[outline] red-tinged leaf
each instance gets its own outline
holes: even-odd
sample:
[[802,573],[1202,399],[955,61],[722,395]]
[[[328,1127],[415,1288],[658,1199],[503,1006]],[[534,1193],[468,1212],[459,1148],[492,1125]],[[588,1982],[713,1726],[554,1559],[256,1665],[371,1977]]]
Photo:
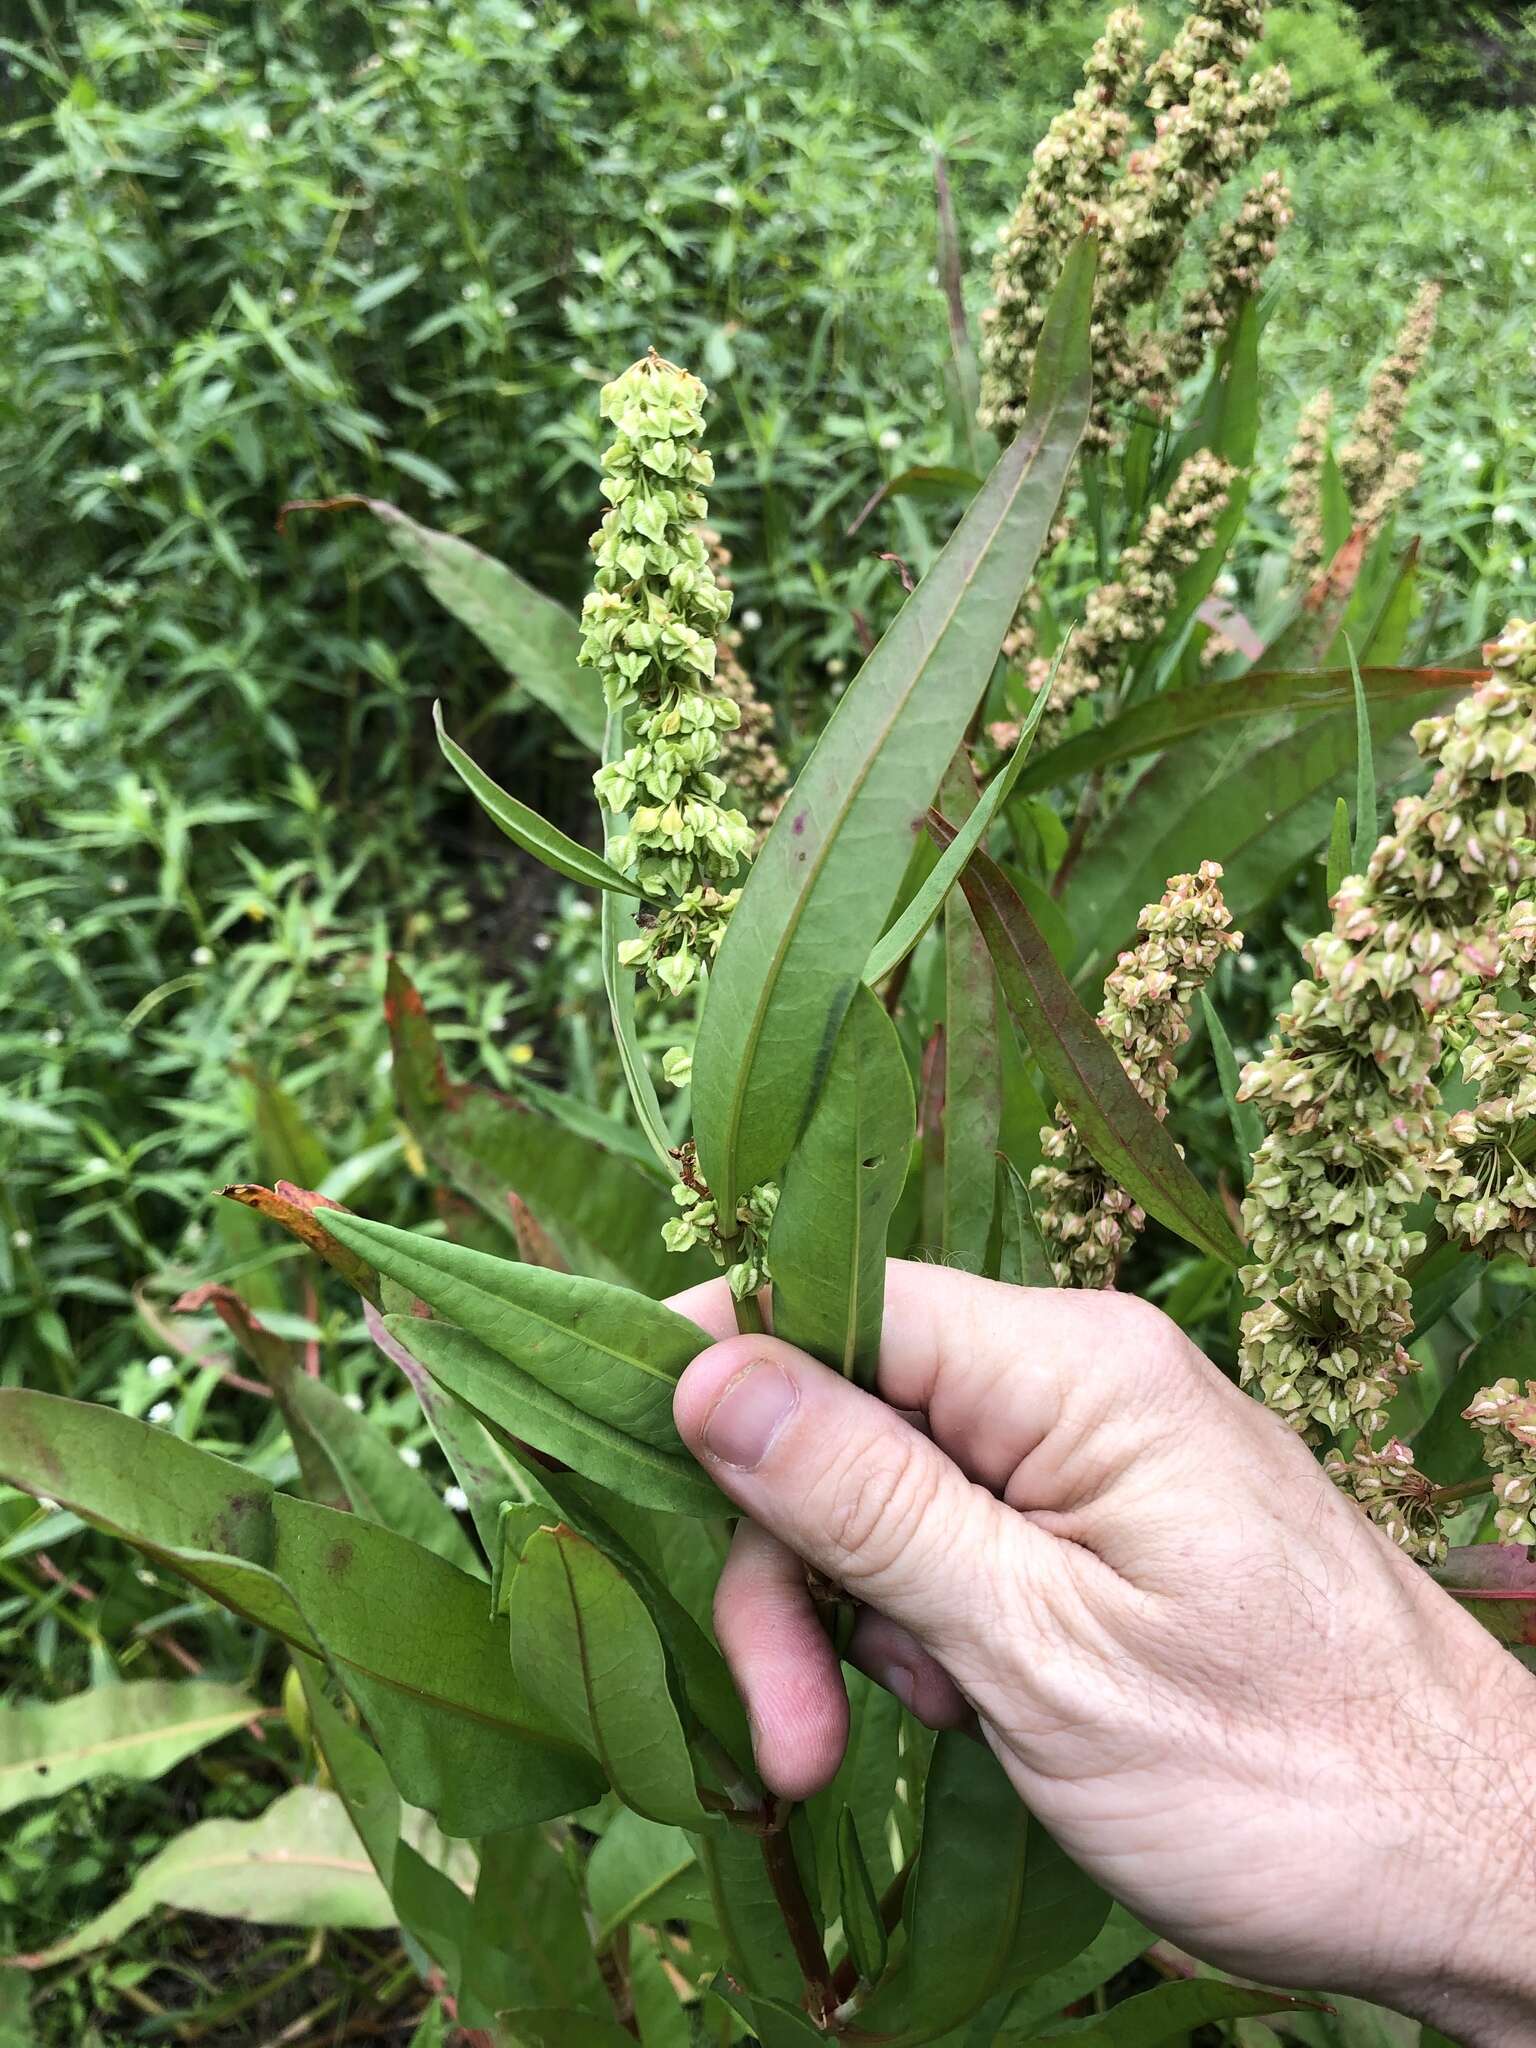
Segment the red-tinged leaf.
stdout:
[[311,1250],[376,1307],[380,1301],[378,1276],[366,1262],[338,1242],[318,1219],[324,1209],[341,1210],[342,1205],[284,1180],[273,1189],[253,1184],[233,1184],[221,1190],[222,1195],[270,1219]]
[[1499,1640],[1510,1647],[1536,1647],[1536,1563],[1527,1549],[1517,1545],[1488,1544],[1453,1549],[1443,1564],[1433,1569],[1432,1576]]
[[[1348,710],[1354,702],[1353,674],[1347,666],[1326,670],[1268,670],[1160,695],[1028,762],[1016,785],[1021,792],[1058,786],[1072,777],[1168,748],[1215,728],[1290,713],[1303,716]],[[1360,678],[1371,704],[1410,703],[1419,698],[1433,700],[1452,690],[1471,690],[1487,679],[1487,669],[1364,667]],[[1424,716],[1435,707],[1426,700]]]
[[1300,610],[1268,650],[1268,664],[1276,668],[1308,668],[1326,659],[1344,620],[1365,560],[1368,536],[1364,529],[1356,529],[1304,595]]
[[[1170,1132],[1138,1094],[1114,1051],[1072,989],[1030,913],[996,864],[978,851],[965,872],[962,885],[991,954],[1006,1001],[1047,1081],[1096,1160],[1153,1216],[1197,1248],[1235,1266],[1243,1261],[1243,1248],[1221,1206],[1202,1188],[1179,1152]],[[954,831],[937,813],[930,813],[930,827],[943,844]]]

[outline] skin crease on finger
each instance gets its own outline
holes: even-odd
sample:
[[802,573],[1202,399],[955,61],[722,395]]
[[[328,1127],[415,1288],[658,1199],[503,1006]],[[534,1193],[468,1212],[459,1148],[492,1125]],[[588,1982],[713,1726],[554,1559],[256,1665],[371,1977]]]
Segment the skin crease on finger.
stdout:
[[[1471,2041],[1535,2040],[1536,1682],[1331,1487],[1293,1433],[1229,1384],[1157,1311],[1119,1297],[1033,1294],[927,1268],[890,1267],[881,1390],[892,1403],[926,1411],[934,1445],[901,1428],[888,1411],[770,1339],[731,1339],[690,1366],[676,1404],[682,1432],[760,1525],[727,1565],[717,1605],[723,1643],[762,1734],[764,1775],[801,1795],[835,1767],[847,1714],[835,1661],[804,1632],[817,1627],[800,1565],[784,1557],[785,1540],[827,1570],[835,1538],[866,1547],[844,1563],[873,1608],[859,1622],[859,1662],[922,1688],[913,1704],[949,1714],[969,1700],[1021,1795],[1123,1902],[1209,1960],[1270,1981],[1330,1985],[1404,2004]],[[768,1356],[797,1383],[777,1438],[751,1471],[710,1459],[707,1428],[726,1386]],[[734,1323],[722,1290],[699,1290],[676,1305],[721,1337]]]

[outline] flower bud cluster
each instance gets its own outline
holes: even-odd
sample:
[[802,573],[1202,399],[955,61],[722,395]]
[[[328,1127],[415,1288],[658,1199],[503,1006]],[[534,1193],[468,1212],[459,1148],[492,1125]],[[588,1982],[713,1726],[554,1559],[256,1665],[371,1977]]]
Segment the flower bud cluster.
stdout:
[[1492,1491],[1497,1504],[1495,1522],[1498,1533],[1506,1542],[1536,1546],[1536,1381],[1527,1382],[1523,1394],[1516,1379],[1504,1378],[1481,1390],[1463,1414],[1482,1434],[1484,1458],[1494,1474]]
[[1444,1193],[1458,1171],[1433,1078],[1443,1047],[1436,1013],[1459,997],[1466,981],[1489,983],[1498,972],[1497,894],[1533,871],[1522,842],[1536,798],[1536,688],[1496,675],[1447,714],[1414,727],[1421,753],[1441,764],[1426,795],[1401,799],[1364,875],[1347,877],[1335,898],[1333,926],[1305,949],[1312,978],[1298,983],[1266,1057],[1245,1069],[1241,1094],[1259,1105],[1269,1132],[1256,1157],[1244,1212],[1253,1259],[1242,1279],[1261,1304],[1244,1316],[1241,1368],[1244,1381],[1309,1439],[1352,1426],[1374,1438],[1399,1377],[1414,1367],[1403,1345],[1410,1331],[1408,1266],[1425,1241],[1407,1226],[1407,1213],[1426,1190]]
[[1428,1566],[1444,1559],[1448,1547],[1434,1485],[1416,1466],[1412,1449],[1395,1437],[1376,1450],[1363,1439],[1350,1459],[1331,1449],[1323,1463],[1329,1477],[1356,1500],[1374,1522],[1404,1550]]
[[1206,258],[1207,274],[1204,283],[1187,297],[1166,351],[1172,377],[1179,382],[1195,373],[1210,352],[1226,340],[1245,302],[1257,294],[1263,274],[1277,253],[1279,237],[1294,218],[1291,191],[1278,171],[1269,171],[1244,196],[1236,215],[1219,229],[1210,244]]
[[1323,480],[1329,450],[1334,404],[1332,391],[1324,387],[1304,406],[1298,421],[1295,438],[1287,458],[1287,487],[1283,509],[1293,537],[1292,564],[1297,577],[1309,582],[1322,566],[1325,541],[1323,513]]
[[1267,139],[1289,94],[1289,80],[1280,66],[1244,79],[1241,65],[1263,24],[1259,0],[1204,0],[1146,75],[1146,104],[1153,117],[1154,139],[1133,152],[1127,103],[1138,80],[1143,48],[1143,23],[1133,8],[1113,13],[1085,69],[1086,85],[1043,140],[1018,209],[1004,230],[994,268],[994,304],[984,316],[981,423],[1006,434],[1016,430],[1023,418],[1032,361],[1049,294],[1070,241],[1087,230],[1100,236],[1101,257],[1093,326],[1095,403],[1087,445],[1107,446],[1114,412],[1131,405],[1160,417],[1169,408],[1175,383],[1197,366],[1204,347],[1227,332],[1240,299],[1252,291],[1290,209],[1282,184],[1266,178],[1247,199],[1237,221],[1213,238],[1207,285],[1191,297],[1172,335],[1134,324],[1139,312],[1156,306],[1187,243],[1190,226]]
[[1139,80],[1145,52],[1142,18],[1134,7],[1123,7],[1111,14],[1085,65],[1084,83],[1069,109],[1057,116],[1035,151],[1031,173],[1015,213],[1002,231],[993,273],[994,303],[983,315],[981,424],[1006,436],[1016,432],[1023,419],[1034,352],[1049,299],[1070,243],[1085,230],[1099,227],[1116,168],[1130,137],[1130,119],[1123,107]]
[[727,1243],[720,1233],[718,1210],[714,1198],[698,1174],[695,1150],[690,1140],[676,1154],[681,1175],[671,1192],[681,1214],[662,1226],[663,1239],[669,1251],[680,1252],[705,1244],[721,1266],[731,1259],[726,1275],[736,1299],[749,1297],[765,1284],[769,1276],[766,1258],[767,1240],[779,1199],[778,1184],[763,1182],[737,1202],[736,1232]]
[[[1190,1036],[1187,1011],[1224,956],[1242,947],[1219,887],[1222,868],[1206,861],[1197,874],[1173,877],[1162,899],[1141,912],[1138,943],[1123,954],[1106,982],[1098,1027],[1114,1048],[1130,1080],[1160,1119],[1166,1115],[1168,1093],[1175,1075],[1174,1055]],[[1105,1173],[1081,1141],[1068,1115],[1058,1108],[1055,1121],[1042,1132],[1043,1164],[1032,1173],[1031,1186],[1041,1198],[1037,1219],[1058,1285],[1091,1288],[1112,1287],[1123,1254],[1145,1223],[1145,1214],[1127,1191]]]
[[726,783],[715,769],[723,735],[739,723],[738,705],[715,685],[717,638],[729,613],[730,595],[718,587],[699,528],[708,508],[703,493],[714,472],[702,446],[704,387],[698,380],[652,353],[602,390],[601,409],[618,431],[603,457],[603,491],[611,506],[593,539],[596,584],[584,604],[581,660],[599,670],[610,707],[626,710],[634,744],[595,776],[599,798],[611,813],[629,813],[627,828],[609,842],[608,859],[635,877],[647,897],[640,935],[619,948],[624,965],[643,969],[657,989],[680,995],[717,949],[736,895],[729,882],[754,849],[755,835],[741,812],[725,807]]
[[[773,741],[773,714],[740,659],[741,633],[727,624],[718,636],[715,685],[737,706],[738,724],[722,730],[718,766],[731,790],[746,804],[748,817],[760,837],[773,823],[783,805],[789,778]],[[731,555],[718,534],[707,527],[701,531],[718,585],[729,592]]]
[[1339,456],[1340,471],[1352,505],[1363,518],[1363,509],[1378,505],[1377,522],[1384,514],[1383,491],[1398,464],[1394,453],[1412,385],[1421,370],[1433,338],[1442,291],[1436,282],[1423,285],[1399,332],[1392,351],[1375,373],[1364,405]]
[[[1056,738],[1079,698],[1118,682],[1138,649],[1155,641],[1168,622],[1182,574],[1211,544],[1236,473],[1232,466],[1209,451],[1198,451],[1184,463],[1163,501],[1150,509],[1137,541],[1120,556],[1115,580],[1094,590],[1086,599],[1083,621],[1058,668],[1050,707],[1043,719],[1042,744]],[[1036,690],[1046,685],[1051,665],[1039,660],[1031,662],[1027,676]]]

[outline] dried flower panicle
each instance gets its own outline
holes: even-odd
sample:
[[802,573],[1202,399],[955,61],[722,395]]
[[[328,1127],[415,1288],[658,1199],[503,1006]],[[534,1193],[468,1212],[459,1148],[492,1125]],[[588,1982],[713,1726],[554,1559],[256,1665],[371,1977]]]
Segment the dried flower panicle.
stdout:
[[[1124,953],[1106,982],[1098,1026],[1115,1049],[1131,1081],[1160,1118],[1166,1115],[1168,1093],[1176,1072],[1174,1056],[1191,1034],[1186,1011],[1222,960],[1242,945],[1220,891],[1221,866],[1207,861],[1196,874],[1173,877],[1162,899],[1141,912],[1138,944]],[[1106,1288],[1113,1285],[1122,1255],[1145,1224],[1145,1215],[1128,1192],[1103,1171],[1087,1150],[1065,1112],[1041,1133],[1045,1163],[1034,1170],[1030,1183],[1042,1202],[1036,1214],[1057,1282],[1063,1286]]]
[[725,806],[726,782],[715,769],[723,735],[739,724],[739,707],[715,683],[717,642],[731,602],[716,581],[700,531],[713,467],[701,443],[705,388],[695,377],[651,353],[602,391],[602,411],[618,431],[603,457],[603,491],[611,506],[593,540],[596,585],[584,603],[581,660],[599,670],[610,707],[626,710],[634,744],[595,775],[598,796],[611,813],[629,813],[627,829],[610,840],[609,859],[636,877],[647,897],[642,933],[619,948],[623,964],[643,969],[654,986],[675,995],[684,992],[717,949],[737,893],[730,881],[755,847],[755,834],[740,812]]
[[1334,402],[1332,391],[1325,387],[1313,396],[1300,413],[1293,443],[1286,460],[1287,484],[1283,510],[1293,536],[1292,566],[1299,579],[1310,580],[1322,566],[1325,541],[1323,511],[1323,479],[1329,451]]
[[[1226,506],[1236,470],[1210,451],[1199,451],[1185,462],[1164,499],[1149,512],[1136,542],[1121,555],[1115,580],[1094,590],[1086,600],[1083,620],[1056,672],[1050,708],[1042,719],[1042,743],[1049,744],[1059,733],[1077,700],[1119,681],[1138,649],[1156,640],[1171,614],[1182,574],[1212,544],[1218,519]],[[1026,672],[1035,690],[1047,685],[1051,665],[1037,659]]]
[[[1425,1242],[1407,1223],[1408,1212],[1427,1189],[1443,1193],[1458,1171],[1433,1078],[1443,1047],[1437,1015],[1470,981],[1487,983],[1498,973],[1498,893],[1536,872],[1525,838],[1536,797],[1536,681],[1509,670],[1413,730],[1421,754],[1440,763],[1428,793],[1402,799],[1363,876],[1348,876],[1335,897],[1333,926],[1305,949],[1312,978],[1298,983],[1268,1053],[1245,1071],[1241,1093],[1258,1104],[1269,1132],[1256,1157],[1244,1214],[1253,1258],[1242,1279],[1260,1303],[1244,1317],[1241,1369],[1244,1382],[1311,1440],[1352,1426],[1373,1439],[1399,1378],[1414,1368],[1403,1342],[1410,1333],[1408,1266]],[[1527,646],[1531,630],[1516,621],[1508,634]]]
[[1496,1529],[1505,1542],[1536,1546],[1536,1381],[1527,1382],[1523,1392],[1515,1378],[1503,1378],[1481,1391],[1463,1414],[1481,1433],[1484,1458],[1492,1471]]
[[1166,350],[1171,375],[1178,382],[1194,374],[1210,353],[1227,339],[1245,302],[1257,295],[1265,271],[1277,253],[1279,237],[1294,218],[1291,192],[1280,173],[1270,170],[1245,194],[1236,214],[1213,237],[1205,257],[1206,275],[1201,285],[1187,296]]
[[1378,502],[1397,464],[1396,442],[1403,423],[1410,390],[1423,365],[1433,338],[1443,289],[1435,282],[1423,284],[1389,355],[1376,372],[1351,435],[1339,452],[1339,468],[1352,505],[1358,510]]
[[1325,1471],[1338,1487],[1351,1494],[1374,1522],[1401,1548],[1426,1565],[1441,1562],[1448,1548],[1436,1486],[1417,1468],[1411,1447],[1394,1437],[1377,1449],[1362,1439],[1349,1459],[1332,1449],[1324,1460]]
[[1263,7],[1259,0],[1206,0],[1182,25],[1173,44],[1159,56],[1148,71],[1146,104],[1155,111],[1187,101],[1199,73],[1218,65],[1237,73],[1263,31]]

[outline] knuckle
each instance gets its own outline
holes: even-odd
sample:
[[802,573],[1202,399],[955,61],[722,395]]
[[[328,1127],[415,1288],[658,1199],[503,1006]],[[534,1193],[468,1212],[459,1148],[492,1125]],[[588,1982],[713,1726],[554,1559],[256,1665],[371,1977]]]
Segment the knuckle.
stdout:
[[897,1566],[936,1507],[940,1479],[926,1445],[915,1433],[893,1433],[875,1444],[862,1446],[856,1455],[841,1462],[830,1477],[825,1528],[845,1580],[856,1582],[881,1578]]

